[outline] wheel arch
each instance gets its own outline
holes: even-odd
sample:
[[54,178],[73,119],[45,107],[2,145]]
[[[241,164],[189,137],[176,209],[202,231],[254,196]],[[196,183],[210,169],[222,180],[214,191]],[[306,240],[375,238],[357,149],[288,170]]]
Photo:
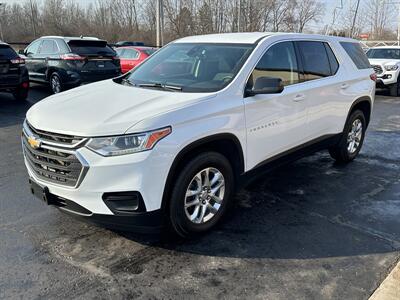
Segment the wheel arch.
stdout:
[[364,114],[366,121],[368,127],[370,120],[372,112],[372,99],[368,96],[364,96],[355,100],[352,104],[349,110],[346,120],[346,123],[352,113],[356,110],[361,110]]
[[214,151],[222,154],[228,159],[231,164],[234,171],[235,180],[239,179],[240,175],[244,173],[245,168],[244,155],[240,141],[234,134],[228,133],[221,133],[202,138],[191,143],[182,149],[175,158],[169,170],[163,192],[161,208],[165,211],[167,207],[172,190],[172,183],[174,178],[178,173],[181,168],[189,159],[204,151]]

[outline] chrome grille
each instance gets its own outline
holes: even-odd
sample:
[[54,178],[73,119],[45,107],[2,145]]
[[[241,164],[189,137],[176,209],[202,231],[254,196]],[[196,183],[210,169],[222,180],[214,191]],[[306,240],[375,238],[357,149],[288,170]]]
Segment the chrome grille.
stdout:
[[27,122],[26,121],[26,125],[32,133],[44,142],[51,145],[55,145],[67,148],[74,148],[86,140],[85,138],[69,135],[64,135],[55,133],[51,133],[46,131],[36,129],[33,127]]
[[[67,139],[59,135],[46,132],[46,134],[33,128],[25,123],[22,138],[23,151],[29,168],[37,178],[44,181],[69,187],[77,187],[87,172],[88,166],[81,163],[77,156],[76,152],[72,150],[53,146],[56,135],[58,145],[64,145],[66,142],[73,146],[72,139]],[[37,148],[33,148],[28,141],[28,137],[32,137],[33,136],[41,141],[41,145]],[[35,134],[39,132],[42,135]]]
[[372,65],[373,68],[376,74],[382,74],[383,72],[383,70],[381,66],[379,65]]

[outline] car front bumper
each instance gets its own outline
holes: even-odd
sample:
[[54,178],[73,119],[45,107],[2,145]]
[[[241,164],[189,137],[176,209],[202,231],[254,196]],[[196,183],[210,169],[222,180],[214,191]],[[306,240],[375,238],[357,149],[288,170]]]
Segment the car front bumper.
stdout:
[[[147,151],[128,155],[112,157],[103,157],[86,148],[83,147],[75,151],[80,152],[77,156],[84,159],[87,170],[81,182],[76,188],[59,185],[40,178],[33,171],[25,156],[25,162],[31,182],[31,191],[33,185],[39,186],[41,190],[46,190],[47,204],[55,206],[68,213],[111,228],[144,232],[158,231],[164,222],[162,210],[162,198],[168,169],[168,165],[161,155],[151,151]],[[138,211],[120,212],[113,210],[104,198],[106,194],[128,193],[134,191],[140,195],[143,204]],[[40,191],[37,197],[44,198]]]
[[395,84],[398,82],[399,70],[395,70],[397,71],[386,71],[378,75],[377,76],[377,87],[382,88]]

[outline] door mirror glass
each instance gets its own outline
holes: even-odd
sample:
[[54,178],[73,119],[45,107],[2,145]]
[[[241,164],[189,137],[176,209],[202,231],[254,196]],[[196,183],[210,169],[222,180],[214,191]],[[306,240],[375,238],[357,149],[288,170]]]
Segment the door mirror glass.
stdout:
[[281,93],[284,89],[284,87],[283,82],[281,78],[267,77],[258,77],[255,82],[252,88],[250,88],[246,89],[246,96],[253,96],[259,94],[270,94]]

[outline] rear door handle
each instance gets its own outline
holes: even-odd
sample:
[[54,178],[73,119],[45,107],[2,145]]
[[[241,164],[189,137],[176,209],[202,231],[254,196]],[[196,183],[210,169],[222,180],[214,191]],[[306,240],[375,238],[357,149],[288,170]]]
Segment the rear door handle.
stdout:
[[342,89],[346,89],[349,88],[350,85],[345,83],[343,83],[340,88]]
[[294,102],[300,102],[304,100],[305,99],[305,95],[303,94],[297,94],[293,99]]

